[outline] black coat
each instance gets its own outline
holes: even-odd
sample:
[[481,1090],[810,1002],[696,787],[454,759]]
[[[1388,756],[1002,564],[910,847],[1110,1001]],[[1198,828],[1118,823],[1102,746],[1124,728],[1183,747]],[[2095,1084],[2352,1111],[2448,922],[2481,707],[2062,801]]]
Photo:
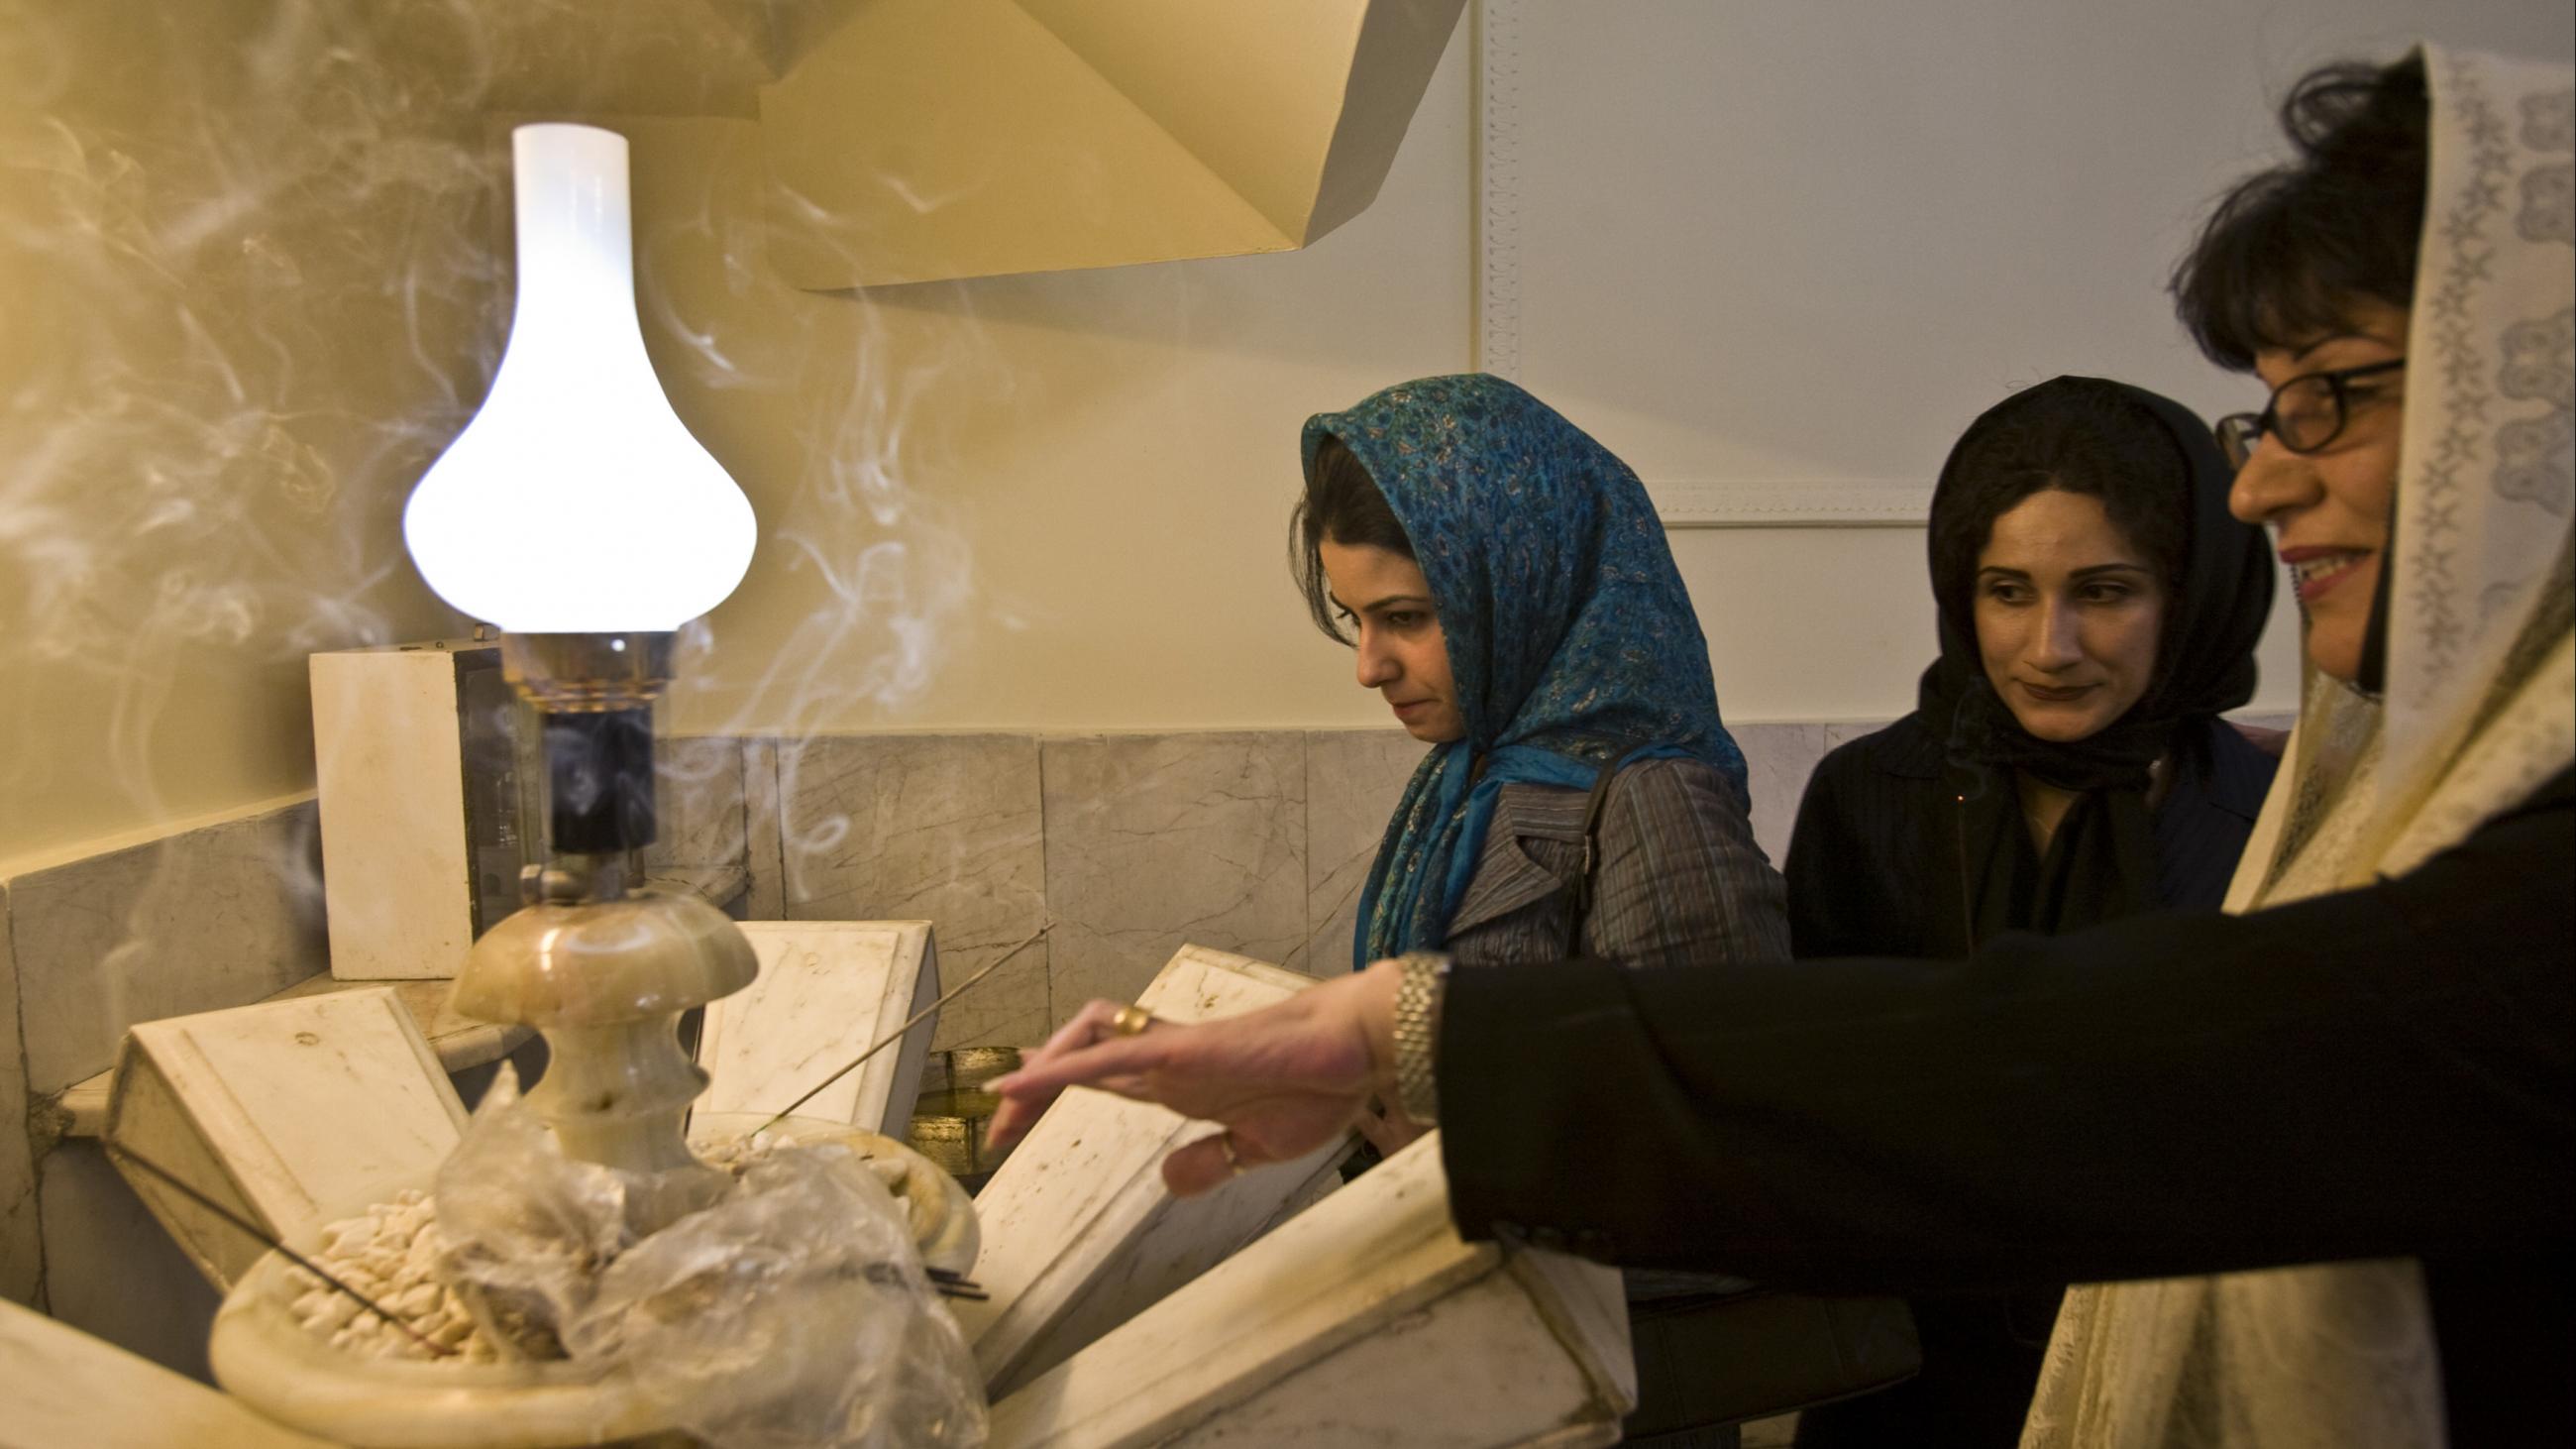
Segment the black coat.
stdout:
[[[1955,958],[1972,951],[1960,826],[1961,806],[1943,783],[1943,747],[1919,714],[1910,714],[1889,727],[1836,748],[1818,764],[1803,797],[1786,863],[1793,949],[1798,957],[1889,955]],[[2230,726],[2205,718],[2176,728],[2169,782],[2154,817],[2158,906],[2212,909],[2220,904],[2278,764]]]
[[[1832,751],[1817,767],[1802,801],[1789,859],[1793,941],[1800,957],[1897,956],[1955,958],[1972,952],[1971,876],[1993,849],[1989,840],[1969,838],[1999,828],[2023,830],[2019,812],[2011,809],[1973,814],[1945,784],[1943,744],[1919,713]],[[1901,1442],[1937,1449],[2016,1445],[2062,1290],[2052,1285],[2012,1294],[1923,1296],[1912,1303],[1924,1357],[1920,1374],[1893,1390],[1826,1406],[1808,1414],[1799,1427],[1800,1449]],[[2153,906],[2206,909],[2220,906],[2278,764],[2225,723],[2205,716],[2176,725],[2162,796],[2152,815]],[[2028,853],[2026,839],[2007,844]]]
[[1863,960],[1640,971],[1586,962],[1491,968],[1450,979],[1437,1049],[1445,1160],[1460,1231],[1566,1248],[1619,1264],[1729,1272],[1792,1288],[1921,1294],[2180,1275],[2333,1260],[2412,1256],[2425,1262],[2455,1445],[2576,1443],[2576,1393],[2565,1370],[2576,1326],[2565,1284],[2576,1235],[2576,770],[2403,877],[2243,916],[2161,911],[2054,939],[2010,933],[1966,962]]

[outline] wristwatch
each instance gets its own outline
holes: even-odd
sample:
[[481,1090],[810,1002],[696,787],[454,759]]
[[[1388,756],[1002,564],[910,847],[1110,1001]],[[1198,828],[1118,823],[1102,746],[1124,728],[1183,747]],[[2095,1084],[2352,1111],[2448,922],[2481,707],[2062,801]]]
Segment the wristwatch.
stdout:
[[1395,1067],[1397,1104],[1407,1118],[1420,1125],[1435,1125],[1439,1117],[1435,1066],[1440,1018],[1451,961],[1446,955],[1428,951],[1412,951],[1396,957],[1400,972],[1394,1018]]

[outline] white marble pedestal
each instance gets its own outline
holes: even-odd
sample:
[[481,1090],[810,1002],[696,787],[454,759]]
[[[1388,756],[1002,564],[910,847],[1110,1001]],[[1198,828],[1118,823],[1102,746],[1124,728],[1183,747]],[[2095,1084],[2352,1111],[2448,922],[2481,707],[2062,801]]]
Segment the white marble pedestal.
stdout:
[[[1332,1182],[1350,1144],[1337,1144],[1298,1162],[1264,1167],[1199,1200],[1179,1200],[1164,1187],[1159,1165],[1171,1148],[1209,1130],[1166,1109],[1078,1087],[1058,1100],[995,1173],[975,1200],[986,1246],[976,1274],[991,1301],[955,1305],[991,1391],[998,1399],[1210,1269]],[[1139,998],[1139,1004],[1165,1020],[1195,1021],[1239,1014],[1275,1003],[1313,984],[1312,978],[1226,952],[1185,945]]]
[[1416,1143],[994,1406],[992,1449],[1107,1449],[1215,1445],[1403,1446],[1410,1449],[1613,1444],[1636,1393],[1622,1283],[1614,1270],[1560,1255],[1464,1243],[1452,1229],[1436,1133]]

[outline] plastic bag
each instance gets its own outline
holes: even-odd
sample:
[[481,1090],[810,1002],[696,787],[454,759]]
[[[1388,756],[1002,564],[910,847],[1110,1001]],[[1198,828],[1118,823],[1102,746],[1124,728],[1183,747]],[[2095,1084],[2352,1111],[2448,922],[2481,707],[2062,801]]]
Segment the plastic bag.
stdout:
[[822,1444],[848,1449],[981,1445],[986,1431],[981,1376],[957,1327],[922,1270],[905,1211],[860,1158],[838,1145],[786,1147],[751,1162],[734,1197],[639,1242],[608,1266],[589,1302],[566,1323],[564,1338],[575,1357],[620,1359],[677,1424],[721,1449],[778,1449]]
[[560,1327],[589,1299],[599,1274],[634,1240],[627,1226],[628,1181],[612,1168],[566,1159],[543,1121],[521,1103],[514,1067],[505,1062],[454,1151],[438,1170],[434,1195],[437,1221],[445,1243],[437,1274],[467,1306],[486,1335],[507,1353],[534,1360],[565,1357]]
[[594,1164],[566,1160],[549,1129],[518,1098],[515,1076],[505,1067],[438,1176],[435,1210],[446,1245],[439,1272],[492,1336],[529,1358],[569,1357],[612,1367],[661,1407],[666,1420],[718,1449],[977,1449],[987,1436],[981,1377],[962,1335],[923,1270],[907,1213],[867,1163],[838,1144],[788,1145],[751,1152],[717,1203],[640,1239],[629,1228],[629,1207],[658,1186]]

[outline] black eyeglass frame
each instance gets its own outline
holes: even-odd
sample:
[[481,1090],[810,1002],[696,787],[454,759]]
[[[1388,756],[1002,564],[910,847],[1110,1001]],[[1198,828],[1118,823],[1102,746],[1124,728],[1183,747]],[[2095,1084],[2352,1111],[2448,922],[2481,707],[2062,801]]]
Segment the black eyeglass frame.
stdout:
[[[2352,406],[2347,387],[2354,380],[2403,369],[2409,359],[2402,357],[2354,367],[2308,373],[2287,380],[2272,392],[2262,413],[2237,413],[2220,418],[2212,429],[2230,467],[2241,472],[2266,434],[2277,437],[2286,450],[2310,456],[2330,446],[2349,426]],[[2333,423],[2321,436],[2310,442],[2295,441],[2280,429],[2279,406],[2282,395],[2290,389],[2323,381],[2333,408]]]

